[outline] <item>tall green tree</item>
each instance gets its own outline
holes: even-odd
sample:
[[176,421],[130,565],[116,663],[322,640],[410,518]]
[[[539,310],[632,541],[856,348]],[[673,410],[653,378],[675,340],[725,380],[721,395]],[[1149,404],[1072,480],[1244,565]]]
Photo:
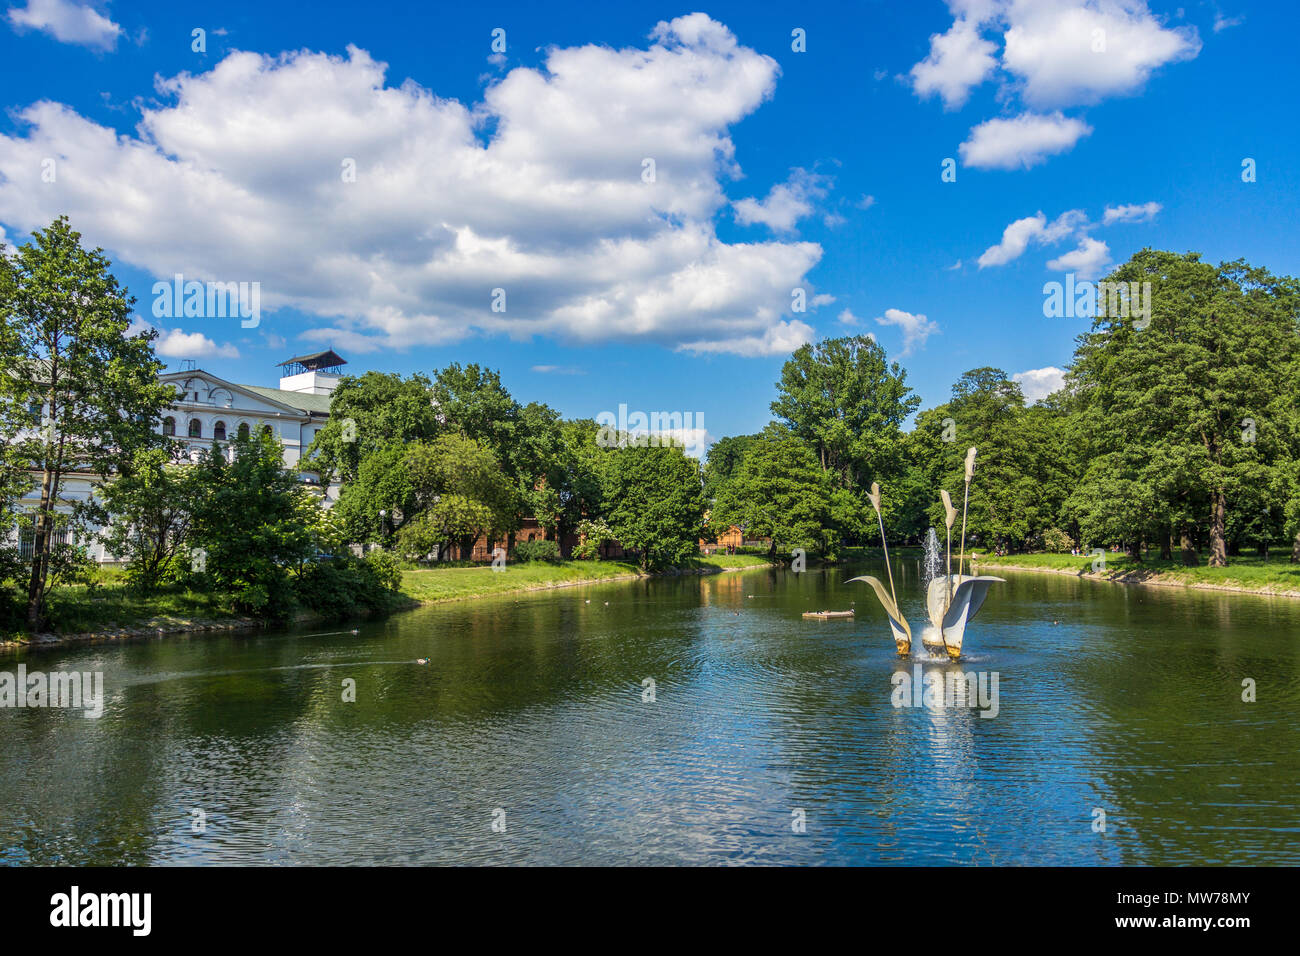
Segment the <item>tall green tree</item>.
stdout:
[[186,464],[179,464],[166,446],[140,449],[131,461],[123,466],[119,475],[104,486],[102,496],[111,522],[103,538],[110,553],[128,560],[127,576],[134,587],[144,593],[150,593],[177,570],[177,562],[188,553],[190,530],[203,489],[198,480],[199,471]]
[[187,556],[192,570],[209,578],[219,588],[231,593],[237,610],[273,617],[283,616],[293,604],[289,572],[302,567],[320,548],[314,512],[320,507],[313,493],[305,488],[293,473],[283,468],[283,448],[273,435],[260,433],[231,441],[229,459],[221,445],[215,443],[193,468],[192,479],[200,490],[189,535],[191,547]]
[[750,441],[741,460],[718,494],[709,522],[723,526],[736,525],[744,528],[747,536],[771,538],[770,555],[775,556],[799,547],[823,554],[833,551],[837,536],[832,526],[832,481],[812,451],[794,436],[774,430]]
[[1252,508],[1251,488],[1283,486],[1279,472],[1287,468],[1292,454],[1281,444],[1260,441],[1264,429],[1281,429],[1275,396],[1295,389],[1288,377],[1300,348],[1300,290],[1295,279],[1278,277],[1240,261],[1211,266],[1197,255],[1143,249],[1107,277],[1138,289],[1150,282],[1150,322],[1101,307],[1090,332],[1081,338],[1071,376],[1084,402],[1082,433],[1089,437],[1089,484],[1079,493],[1096,495],[1098,510],[1137,501],[1151,502],[1143,513],[1147,525],[1128,534],[1160,535],[1173,524],[1194,522],[1205,530],[1211,567],[1228,563],[1229,513],[1233,507]]
[[317,468],[327,479],[334,477],[345,483],[357,479],[364,458],[384,449],[409,442],[433,440],[443,429],[434,402],[431,381],[418,373],[406,379],[396,374],[370,371],[360,376],[343,378],[331,395],[329,420],[316,436],[304,457],[303,468]]
[[59,512],[68,514],[76,528],[102,523],[104,514],[95,500],[68,502],[62,495],[68,475],[95,476],[104,481],[139,449],[159,440],[154,430],[174,390],[156,380],[161,367],[152,350],[153,331],[127,334],[134,299],[119,285],[101,248],[87,251],[65,217],[59,217],[47,229],[34,231],[32,242],[18,247],[13,258],[0,256],[0,334],[15,357],[0,376],[0,401],[39,410],[41,424],[16,443],[15,451],[40,475],[39,500],[33,518],[33,554],[27,582],[27,626],[35,631],[43,624]]
[[698,462],[685,454],[678,444],[667,445],[629,446],[611,450],[605,474],[605,496],[608,525],[623,547],[639,552],[641,569],[654,570],[673,566],[698,552],[698,541],[703,522],[702,479]]
[[903,423],[921,403],[906,384],[906,373],[897,362],[888,362],[883,348],[866,335],[831,339],[801,346],[783,366],[776,399],[770,407],[777,420],[814,451],[823,470],[829,473],[838,487],[860,489],[897,474],[902,465]]

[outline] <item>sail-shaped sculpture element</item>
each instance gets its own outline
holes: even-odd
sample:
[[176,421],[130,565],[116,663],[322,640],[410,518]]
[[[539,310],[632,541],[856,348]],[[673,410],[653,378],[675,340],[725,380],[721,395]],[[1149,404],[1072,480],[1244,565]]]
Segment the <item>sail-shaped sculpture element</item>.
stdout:
[[983,604],[990,586],[1005,580],[994,576],[956,575],[932,580],[927,595],[927,610],[932,626],[923,631],[922,642],[928,649],[946,652],[949,658],[955,660],[960,656],[966,623],[973,618]]
[[897,608],[896,604],[879,579],[872,576],[861,576],[850,579],[845,583],[858,582],[865,582],[872,586],[884,609],[887,614],[898,652],[900,656],[909,656],[912,638],[910,627]]

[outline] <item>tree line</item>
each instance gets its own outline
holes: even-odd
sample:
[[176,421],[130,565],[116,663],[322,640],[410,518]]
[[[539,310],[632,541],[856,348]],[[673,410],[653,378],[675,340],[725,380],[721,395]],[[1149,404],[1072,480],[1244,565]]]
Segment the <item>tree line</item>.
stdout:
[[1152,283],[1149,318],[1102,306],[1088,331],[1079,336],[1063,389],[1028,405],[1018,384],[999,368],[970,369],[954,384],[948,401],[919,413],[910,431],[903,424],[920,403],[905,382],[905,372],[868,337],[832,339],[798,348],[783,370],[771,424],[759,434],[721,439],[710,449],[704,475],[716,520],[744,525],[750,534],[773,537],[774,551],[802,547],[833,555],[839,545],[876,542],[865,492],[874,480],[886,488],[884,511],[890,538],[919,543],[929,527],[943,527],[939,489],[960,490],[966,449],[978,447],[977,490],[971,501],[967,534],[975,545],[1009,551],[1120,547],[1139,560],[1149,550],[1167,558],[1224,567],[1233,555],[1280,540],[1290,545],[1292,562],[1300,559],[1300,282],[1239,261],[1211,265],[1198,255],[1143,249],[1107,277],[1113,282]]
[[[831,559],[844,547],[877,543],[866,492],[874,481],[885,487],[884,513],[890,537],[917,543],[943,520],[938,490],[961,488],[965,449],[978,446],[978,492],[971,500],[967,534],[974,545],[1008,550],[1111,546],[1221,565],[1245,548],[1286,538],[1300,561],[1300,285],[1240,261],[1210,265],[1197,256],[1144,249],[1111,273],[1113,282],[1152,283],[1150,318],[1101,313],[1079,339],[1062,390],[1031,406],[1006,372],[989,366],[965,372],[945,403],[922,411],[903,369],[869,336],[835,338],[801,346],[782,367],[769,424],[759,433],[719,439],[702,465],[675,442],[609,438],[592,419],[566,419],[544,403],[518,403],[492,369],[454,363],[430,376],[372,372],[344,378],[332,394],[330,416],[298,466],[343,486],[333,509],[283,467],[279,443],[263,434],[214,445],[197,464],[181,464],[180,445],[161,433],[161,416],[175,395],[161,382],[151,329],[128,334],[133,300],[117,282],[101,250],[88,250],[62,217],[0,261],[0,500],[11,544],[0,546],[0,600],[19,604],[29,629],[43,625],[50,587],[86,574],[86,551],[67,532],[103,529],[108,550],[127,559],[130,583],[144,591],[179,583],[220,588],[242,609],[274,614],[327,588],[372,605],[398,582],[394,558],[467,557],[480,537],[509,546],[525,518],[534,517],[552,546],[515,544],[516,553],[558,558],[564,542],[579,541],[572,557],[595,558],[607,542],[618,541],[649,571],[681,564],[707,539],[734,525],[781,557],[800,547]],[[100,491],[73,502],[63,493],[72,479],[94,479]]]

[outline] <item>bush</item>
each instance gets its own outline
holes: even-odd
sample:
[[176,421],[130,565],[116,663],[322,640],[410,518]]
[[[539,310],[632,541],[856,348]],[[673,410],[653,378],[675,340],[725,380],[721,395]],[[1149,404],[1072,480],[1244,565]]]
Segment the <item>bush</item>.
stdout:
[[383,550],[375,549],[366,554],[364,560],[373,572],[378,583],[387,590],[396,592],[400,589],[402,581],[402,569],[403,563],[396,555]]
[[330,618],[341,620],[367,613],[387,611],[392,607],[394,593],[400,581],[400,572],[393,557],[385,552],[374,552],[363,559],[348,554],[307,565],[294,582],[296,602],[301,606]]
[[1075,543],[1069,534],[1059,528],[1048,528],[1042,534],[1042,546],[1045,551],[1057,553],[1065,553],[1074,548]]
[[548,540],[534,540],[536,541],[517,542],[514,551],[514,557],[516,561],[524,562],[543,561],[553,563],[561,562],[561,552],[557,542]]

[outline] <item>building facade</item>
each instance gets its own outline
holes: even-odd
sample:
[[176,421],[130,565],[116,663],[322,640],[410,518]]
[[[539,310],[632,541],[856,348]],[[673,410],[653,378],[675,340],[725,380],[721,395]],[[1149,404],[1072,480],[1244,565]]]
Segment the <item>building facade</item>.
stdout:
[[[160,431],[180,444],[189,460],[197,462],[215,443],[223,446],[241,434],[270,433],[282,444],[285,468],[297,469],[312,441],[328,420],[331,394],[341,378],[341,366],[347,363],[332,350],[290,359],[280,365],[283,370],[279,388],[237,384],[198,368],[163,374],[159,379],[174,386],[177,398],[163,412]],[[65,476],[60,501],[68,503],[59,511],[70,512],[72,502],[89,500],[99,483],[98,477]],[[97,532],[79,540],[62,531],[62,542],[85,545],[92,560],[109,563],[118,559],[106,550]],[[322,488],[318,474],[302,472],[303,483],[318,488],[328,506],[337,500],[341,487],[336,483]],[[39,504],[39,473],[34,473],[34,488],[18,503],[21,510],[34,510]]]

